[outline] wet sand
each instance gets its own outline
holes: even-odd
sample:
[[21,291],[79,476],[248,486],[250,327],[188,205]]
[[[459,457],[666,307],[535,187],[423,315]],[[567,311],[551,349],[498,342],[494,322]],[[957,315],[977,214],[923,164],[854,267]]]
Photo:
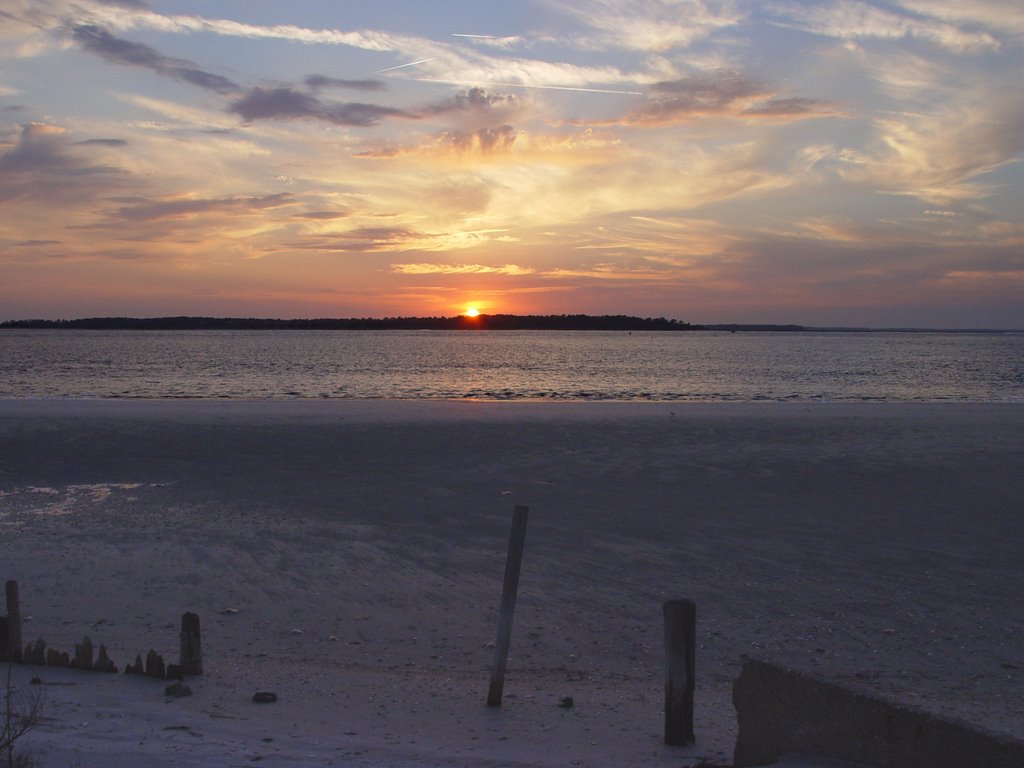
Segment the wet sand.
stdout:
[[[156,680],[52,670],[15,670],[45,679],[46,716],[25,747],[47,765],[135,765],[142,754],[152,765],[375,765],[667,766],[730,761],[736,723],[728,694],[743,653],[765,658],[1024,738],[1024,406],[1013,404],[747,404],[391,402],[0,401],[0,575],[20,583],[25,636],[66,651],[86,634],[120,665],[151,648],[176,661],[179,615],[189,609],[202,617],[205,675],[188,680],[193,696],[169,700]],[[698,603],[697,744],[683,748],[662,746],[662,601],[680,596]],[[484,707],[511,512],[516,503],[532,508],[503,708]],[[277,692],[275,705],[250,703],[257,689]]]

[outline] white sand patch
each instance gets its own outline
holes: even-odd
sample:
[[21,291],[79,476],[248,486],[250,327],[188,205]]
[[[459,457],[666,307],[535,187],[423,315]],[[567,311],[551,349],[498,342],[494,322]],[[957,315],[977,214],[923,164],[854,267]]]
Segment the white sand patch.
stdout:
[[[67,516],[81,509],[83,504],[97,505],[107,501],[114,492],[135,490],[144,486],[140,483],[90,483],[86,484],[73,484],[61,487],[30,486],[4,491],[0,497],[6,508],[3,516],[10,518],[13,514],[30,514],[54,516]],[[127,501],[135,500],[135,496],[127,496]]]

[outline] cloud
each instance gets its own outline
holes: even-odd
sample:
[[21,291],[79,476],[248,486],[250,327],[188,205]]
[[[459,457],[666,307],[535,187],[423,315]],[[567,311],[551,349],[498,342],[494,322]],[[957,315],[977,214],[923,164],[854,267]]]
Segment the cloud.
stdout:
[[[915,39],[929,42],[959,53],[998,49],[1001,43],[990,33],[959,26],[925,15],[907,15],[873,6],[858,0],[834,0],[833,2],[802,5],[792,3],[776,8],[781,18],[776,21],[779,25],[823,36],[847,40],[896,40]],[[930,1],[927,7],[918,6],[921,14],[926,14],[931,7]]]
[[311,211],[293,215],[297,218],[316,220],[332,220],[346,217],[350,215],[348,212],[342,211]]
[[341,79],[320,75],[310,75],[304,78],[304,82],[306,86],[312,89],[329,88],[338,88],[365,91],[382,91],[386,89],[387,85],[384,81],[372,79],[351,80]]
[[129,143],[123,139],[107,138],[95,138],[76,142],[76,144],[84,146],[96,145],[97,146],[107,146],[116,147],[125,146]]
[[836,114],[829,103],[815,99],[798,97],[778,98],[774,88],[766,83],[729,72],[720,71],[709,74],[689,76],[673,80],[655,82],[649,87],[646,101],[619,119],[591,120],[575,120],[570,122],[582,125],[619,125],[658,126],[686,122],[696,117],[708,117],[721,116],[771,118],[778,120],[797,120]]
[[454,264],[422,263],[407,263],[403,264],[391,264],[390,268],[392,272],[405,275],[493,275],[520,276],[534,274],[535,270],[531,268],[510,264],[498,267],[494,267],[477,264]]
[[612,47],[645,52],[687,48],[721,31],[738,25],[744,17],[734,2],[709,0],[548,0],[548,4],[571,15],[595,32],[578,34],[570,43],[585,49],[602,50]]
[[874,121],[875,140],[861,151],[849,150],[842,155],[837,168],[844,179],[881,191],[915,196],[933,205],[946,206],[955,201],[978,200],[996,193],[998,187],[980,177],[998,168],[1018,161],[1024,150],[1024,98],[1019,94],[1004,94],[997,100],[983,88],[974,93],[965,94],[961,102],[947,103],[926,113],[902,113],[882,115]]
[[72,35],[75,41],[86,50],[96,54],[111,63],[145,68],[164,76],[221,93],[229,93],[239,89],[233,82],[221,76],[200,70],[187,61],[166,57],[147,45],[131,42],[115,36],[99,26],[88,24],[81,24],[72,27]]
[[899,6],[921,16],[939,20],[952,24],[987,28],[995,37],[1001,37],[1006,35],[1019,37],[1024,36],[1024,6],[1017,0],[973,0],[967,3],[960,0],[895,0]]
[[655,83],[650,88],[650,96],[646,103],[629,112],[624,119],[624,123],[659,125],[682,121],[694,115],[714,115],[739,112],[751,107],[755,101],[771,95],[772,91],[765,84],[731,73],[718,73],[713,75],[688,77],[675,80]]
[[112,214],[113,218],[130,221],[151,221],[164,219],[189,218],[198,215],[212,213],[246,213],[291,205],[294,201],[289,193],[279,193],[265,196],[233,197],[210,199],[184,199],[151,201],[147,200],[118,208]]
[[797,117],[828,116],[835,114],[827,103],[815,99],[795,97],[797,98],[773,98],[751,106],[738,113],[743,116],[776,118]]
[[396,249],[403,250],[408,243],[418,241],[428,236],[405,227],[362,227],[340,232],[323,235],[311,242],[293,245],[293,247],[310,250],[356,252],[372,252]]
[[340,125],[359,127],[373,126],[388,117],[415,118],[415,114],[394,108],[356,102],[340,103],[326,103],[314,96],[288,87],[266,89],[255,86],[242,98],[232,104],[229,111],[239,114],[246,122],[271,119],[283,120],[300,119],[317,119]]
[[[478,123],[500,118],[519,109],[524,101],[512,95],[488,92],[480,88],[472,88],[451,98],[419,108],[402,109],[358,102],[333,102],[325,101],[314,95],[291,87],[283,86],[274,88],[253,87],[245,96],[231,104],[230,111],[239,115],[246,121],[314,119],[354,127],[369,127],[389,118],[417,120],[448,115],[469,115],[470,120]],[[504,135],[506,125],[493,129],[479,129],[476,140],[480,145],[494,144]]]
[[429,114],[442,114],[456,112],[491,113],[497,111],[518,110],[523,103],[521,98],[515,95],[496,92],[489,92],[483,88],[473,87],[451,98],[431,106],[422,111]]
[[31,240],[27,240],[9,243],[9,247],[31,247],[42,246],[59,245],[62,241],[50,239],[33,239]]
[[504,125],[494,128],[486,128],[468,132],[457,132],[453,131],[444,133],[440,139],[440,143],[447,145],[460,152],[476,151],[487,153],[494,151],[507,151],[516,140],[517,134],[514,128],[509,125]]
[[458,33],[451,33],[451,36],[476,45],[505,49],[510,49],[527,43],[527,40],[520,36],[514,35],[499,36],[486,34]]
[[90,198],[104,191],[112,191],[127,183],[127,174],[115,167],[93,163],[86,149],[77,150],[68,139],[64,128],[46,123],[31,123],[23,126],[17,142],[12,149],[0,156],[0,200],[28,199],[45,201],[50,204]]

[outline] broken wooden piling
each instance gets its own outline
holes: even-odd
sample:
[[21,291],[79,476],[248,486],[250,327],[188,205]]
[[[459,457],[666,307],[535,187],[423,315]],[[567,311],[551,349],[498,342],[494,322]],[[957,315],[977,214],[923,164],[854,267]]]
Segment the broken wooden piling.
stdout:
[[524,506],[515,506],[514,511],[503,588],[494,658],[487,703],[491,707],[499,707],[501,704],[506,667],[523,553],[529,508]]
[[668,745],[685,745],[695,742],[693,723],[695,660],[695,635],[696,613],[695,602],[688,600],[674,600],[665,602],[663,606],[666,656],[665,673],[664,743]]

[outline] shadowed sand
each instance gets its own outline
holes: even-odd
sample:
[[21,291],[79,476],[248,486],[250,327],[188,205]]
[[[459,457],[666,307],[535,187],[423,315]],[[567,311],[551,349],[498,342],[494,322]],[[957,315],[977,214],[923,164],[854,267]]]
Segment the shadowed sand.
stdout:
[[[730,761],[736,726],[729,695],[743,653],[757,655],[1024,738],[1024,406],[1013,404],[745,404],[389,402],[0,401],[0,576],[20,581],[25,641],[39,636],[64,651],[84,635],[104,644],[119,667],[152,647],[176,662],[180,613],[190,609],[202,617],[205,676],[188,679],[194,695],[168,701],[157,681],[50,670],[16,670],[46,681],[46,718],[25,747],[48,765],[135,765],[142,754],[153,765],[371,765],[673,766]],[[662,746],[662,600],[688,596],[698,604],[696,744],[685,748]],[[512,505],[532,508],[502,709],[484,707]],[[257,689],[277,692],[277,704],[251,704]]]

